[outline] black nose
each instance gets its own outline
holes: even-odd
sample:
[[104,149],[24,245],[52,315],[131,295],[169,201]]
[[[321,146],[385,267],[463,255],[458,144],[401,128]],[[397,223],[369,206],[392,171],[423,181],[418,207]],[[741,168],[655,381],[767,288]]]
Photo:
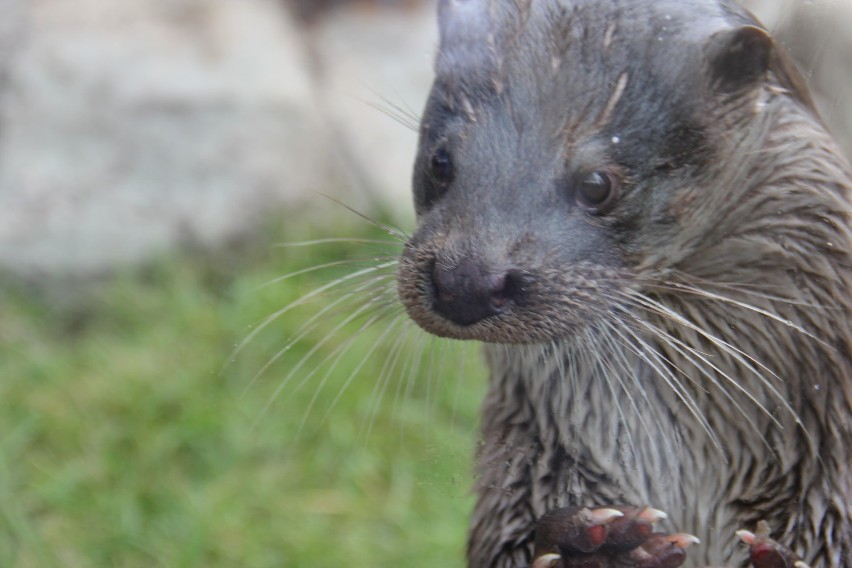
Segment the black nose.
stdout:
[[450,269],[437,266],[433,269],[434,308],[438,313],[457,324],[467,326],[504,311],[510,302],[520,303],[524,293],[521,275],[515,270],[488,270],[475,260],[466,259]]

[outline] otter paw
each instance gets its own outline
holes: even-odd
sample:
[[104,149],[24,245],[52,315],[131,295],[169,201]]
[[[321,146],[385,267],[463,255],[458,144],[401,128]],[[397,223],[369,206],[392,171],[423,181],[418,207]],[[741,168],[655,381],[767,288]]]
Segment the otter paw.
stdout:
[[699,541],[694,536],[682,534],[668,535],[653,532],[654,524],[667,516],[663,512],[647,507],[624,507],[595,509],[567,507],[549,511],[540,518],[536,531],[534,560],[531,568],[676,568],[682,565],[686,559],[686,549]]
[[766,521],[759,521],[755,533],[745,530],[737,531],[737,535],[750,549],[750,559],[754,568],[808,568],[807,564],[800,560],[792,551],[770,538],[770,529]]

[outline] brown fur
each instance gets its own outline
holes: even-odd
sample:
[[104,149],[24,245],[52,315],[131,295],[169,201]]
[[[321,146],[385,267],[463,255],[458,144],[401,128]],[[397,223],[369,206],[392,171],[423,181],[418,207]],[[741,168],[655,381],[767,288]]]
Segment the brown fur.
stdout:
[[[424,117],[414,183],[419,229],[407,245],[398,272],[399,295],[413,320],[435,335],[485,341],[492,382],[483,407],[482,442],[477,459],[477,500],[467,552],[471,568],[527,566],[538,516],[559,505],[650,505],[668,511],[672,528],[698,535],[704,544],[690,555],[698,564],[743,562],[733,531],[767,519],[776,537],[817,568],[852,566],[852,247],[849,167],[823,128],[795,71],[748,16],[725,1],[541,1],[523,3],[445,0],[441,4],[442,40],[435,85]],[[604,171],[621,186],[619,195],[609,208],[589,215],[572,201],[580,180],[591,171]],[[463,324],[449,311],[499,294],[501,302],[471,310]],[[743,70],[722,66],[744,47]],[[448,284],[435,288],[439,273]]]

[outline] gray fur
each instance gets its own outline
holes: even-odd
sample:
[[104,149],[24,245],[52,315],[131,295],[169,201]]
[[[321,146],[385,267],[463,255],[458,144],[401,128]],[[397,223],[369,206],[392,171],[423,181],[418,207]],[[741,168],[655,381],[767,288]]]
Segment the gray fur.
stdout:
[[[670,513],[670,529],[697,534],[703,543],[689,554],[697,565],[743,562],[733,531],[767,519],[776,537],[817,568],[852,566],[852,276],[849,168],[819,122],[796,75],[776,52],[768,73],[755,84],[730,86],[712,67],[714,42],[724,46],[736,29],[755,23],[728,2],[624,0],[578,1],[442,0],[440,14],[442,38],[433,91],[423,121],[414,185],[419,227],[400,261],[399,294],[411,317],[426,330],[441,336],[485,341],[492,382],[483,406],[482,439],[477,458],[477,501],[471,523],[467,560],[472,568],[523,567],[529,563],[536,518],[560,505],[650,505]],[[450,268],[471,257],[485,270],[519,272],[526,301],[468,326],[457,325],[435,313],[431,274],[435,266]],[[599,169],[615,172],[624,183],[611,211],[594,217],[572,204],[570,195],[578,174]],[[440,184],[430,177],[429,164],[436,148],[449,148],[455,164],[452,182]]]

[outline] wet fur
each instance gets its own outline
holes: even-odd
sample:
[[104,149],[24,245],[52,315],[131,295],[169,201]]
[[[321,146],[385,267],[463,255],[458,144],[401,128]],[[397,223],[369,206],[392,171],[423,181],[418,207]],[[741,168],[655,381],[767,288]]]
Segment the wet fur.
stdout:
[[[423,120],[414,181],[418,226],[399,263],[398,292],[411,318],[435,335],[484,341],[492,382],[482,410],[482,434],[477,459],[477,502],[471,521],[467,561],[472,568],[528,566],[536,520],[545,511],[563,505],[649,504],[670,513],[670,529],[695,533],[703,542],[690,556],[695,565],[743,563],[733,532],[767,519],[776,537],[817,568],[852,565],[852,326],[849,168],[821,125],[795,72],[775,50],[768,74],[743,85],[723,85],[711,66],[713,37],[754,21],[730,4],[713,2],[567,1],[468,2],[446,0],[441,3],[441,47],[436,64],[436,81]],[[496,270],[510,267],[523,272],[528,302],[468,326],[459,326],[435,313],[431,274],[437,265],[451,268],[468,257]],[[615,170],[624,182],[617,204],[604,215],[590,216],[570,203],[572,174],[594,168]],[[457,173],[447,188],[429,176],[429,158],[440,145],[451,146]]]

